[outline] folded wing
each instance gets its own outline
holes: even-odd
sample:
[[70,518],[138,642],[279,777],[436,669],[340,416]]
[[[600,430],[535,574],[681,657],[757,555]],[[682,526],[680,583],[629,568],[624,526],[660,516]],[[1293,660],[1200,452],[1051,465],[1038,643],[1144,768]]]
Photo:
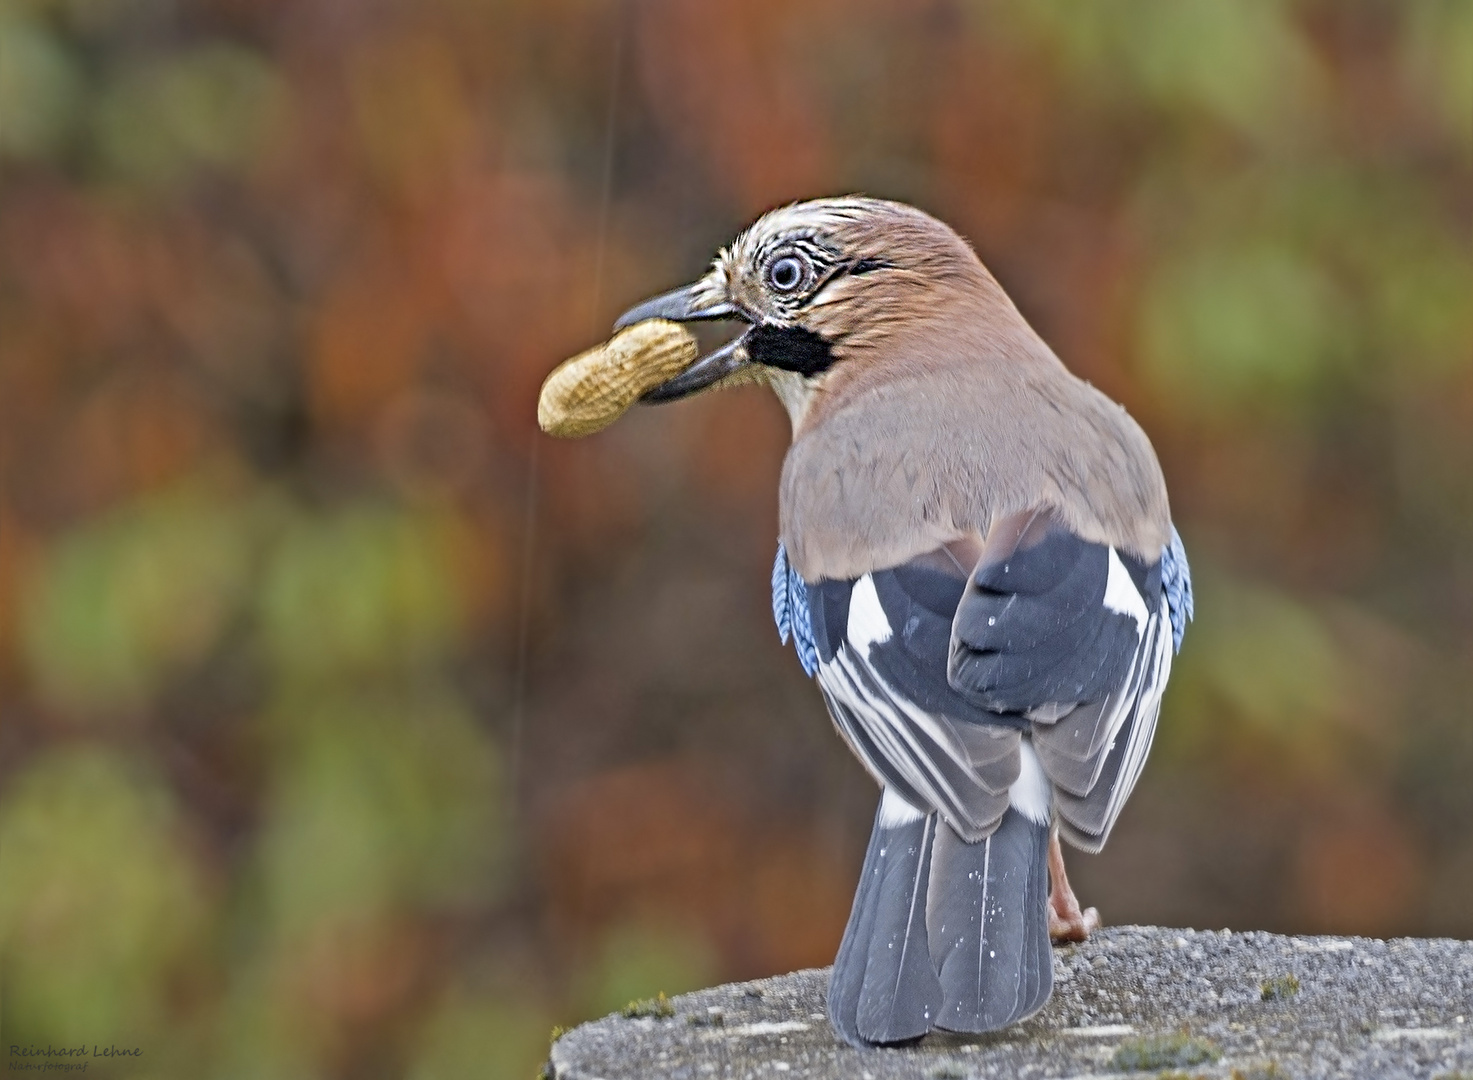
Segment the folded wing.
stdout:
[[1150,563],[1108,545],[1084,540],[1065,528],[1049,510],[1038,510],[1008,518],[995,526],[957,604],[950,645],[948,679],[959,695],[981,708],[1023,718],[1053,789],[1061,833],[1076,846],[1092,852],[1100,849],[1138,778],[1151,745],[1162,695],[1169,675],[1174,638],[1173,613],[1163,581],[1163,558]]

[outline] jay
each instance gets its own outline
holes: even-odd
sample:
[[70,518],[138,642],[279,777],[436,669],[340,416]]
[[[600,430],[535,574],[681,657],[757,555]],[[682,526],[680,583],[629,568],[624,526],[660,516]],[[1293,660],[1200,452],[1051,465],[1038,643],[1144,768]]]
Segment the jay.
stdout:
[[652,318],[741,320],[742,333],[645,395],[647,401],[670,401],[719,383],[756,379],[770,385],[790,415],[793,436],[780,481],[780,536],[772,579],[774,619],[821,692],[837,731],[882,790],[852,910],[832,972],[827,1003],[832,1026],[845,1041],[860,1046],[907,1042],[936,1029],[980,1034],[1020,1021],[1043,1007],[1052,990],[1051,940],[1083,940],[1099,922],[1095,909],[1081,910],[1065,876],[1060,837],[1087,852],[1099,852],[1145,764],[1172,661],[1193,608],[1188,564],[1171,520],[1163,475],[1147,436],[1122,407],[1070,372],[1028,324],[965,240],[935,218],[905,204],[852,196],[799,203],[771,211],[722,251],[701,280],[630,309],[617,327]]

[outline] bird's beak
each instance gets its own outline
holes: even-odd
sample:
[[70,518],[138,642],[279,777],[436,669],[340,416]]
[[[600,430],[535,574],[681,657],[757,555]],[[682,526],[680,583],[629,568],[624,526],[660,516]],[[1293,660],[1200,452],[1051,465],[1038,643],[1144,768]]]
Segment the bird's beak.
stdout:
[[[751,321],[742,310],[730,302],[710,299],[715,290],[710,282],[704,280],[651,299],[628,310],[615,322],[614,328],[618,330],[647,319],[660,318],[678,322],[736,319]],[[747,331],[698,360],[683,372],[646,392],[640,400],[651,403],[660,403],[678,399],[715,384],[749,363],[745,342]]]

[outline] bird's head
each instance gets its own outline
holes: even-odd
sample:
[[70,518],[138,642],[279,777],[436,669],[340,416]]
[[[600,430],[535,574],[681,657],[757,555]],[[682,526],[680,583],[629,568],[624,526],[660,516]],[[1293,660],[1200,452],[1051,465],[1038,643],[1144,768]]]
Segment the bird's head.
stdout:
[[969,245],[948,226],[911,206],[878,199],[848,196],[797,203],[768,212],[717,256],[709,272],[698,281],[640,304],[619,317],[616,329],[656,316],[674,321],[739,320],[750,325],[733,340],[703,357],[681,374],[646,393],[644,401],[672,401],[741,373],[771,384],[796,420],[813,395],[857,360],[884,354],[882,346],[916,328],[947,317],[955,305],[996,297],[1008,303]]

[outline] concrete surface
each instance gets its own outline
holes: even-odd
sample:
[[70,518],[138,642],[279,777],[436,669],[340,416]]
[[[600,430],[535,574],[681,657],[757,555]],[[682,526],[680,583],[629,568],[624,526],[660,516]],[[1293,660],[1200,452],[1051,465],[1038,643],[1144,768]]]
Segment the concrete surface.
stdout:
[[1341,1078],[1473,1080],[1473,943],[1448,940],[1284,937],[1265,933],[1122,927],[1103,930],[1086,944],[1055,950],[1055,992],[1049,1004],[1030,1021],[988,1036],[931,1035],[914,1047],[858,1051],[838,1042],[824,1016],[827,968],[720,987],[671,998],[663,1016],[612,1016],[580,1026],[556,1040],[544,1075],[560,1080],[625,1080],[631,1078],[793,1080],[797,1078],[957,1080],[976,1077],[1060,1078],[1201,1077],[1241,1080]]

